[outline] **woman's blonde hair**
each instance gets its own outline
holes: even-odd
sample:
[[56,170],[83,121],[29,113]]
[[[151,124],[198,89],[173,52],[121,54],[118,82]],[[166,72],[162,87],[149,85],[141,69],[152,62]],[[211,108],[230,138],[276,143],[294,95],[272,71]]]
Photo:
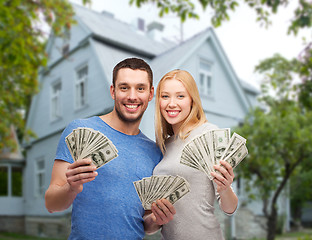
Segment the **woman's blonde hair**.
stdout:
[[[160,100],[161,96],[160,93],[160,89],[165,81],[174,79],[179,81],[183,84],[190,96],[192,100],[192,104],[190,113],[181,126],[177,135],[182,139],[185,139],[193,129],[207,121],[205,114],[202,107],[201,101],[195,80],[189,72],[182,70],[177,69],[165,74],[159,82],[157,88],[156,92],[155,111],[155,128],[156,142],[163,154],[165,151],[165,142],[168,138],[174,134],[172,127],[165,119],[162,115],[160,109]],[[185,130],[187,126],[187,132]]]

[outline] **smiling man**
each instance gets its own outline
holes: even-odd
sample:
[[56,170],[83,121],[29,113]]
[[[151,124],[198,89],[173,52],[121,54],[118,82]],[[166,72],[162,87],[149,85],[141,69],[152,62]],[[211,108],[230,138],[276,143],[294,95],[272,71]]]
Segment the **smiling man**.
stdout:
[[[153,97],[154,92],[152,71],[147,63],[141,59],[130,58],[122,61],[116,65],[113,71],[113,82],[110,88],[110,94],[115,102],[113,111],[105,115],[75,120],[68,125],[62,134],[58,145],[52,173],[51,182],[45,196],[46,206],[49,212],[63,211],[72,205],[72,227],[69,239],[117,239],[138,240],[143,239],[145,232],[150,233],[172,220],[175,213],[173,206],[168,200],[163,199],[156,201],[159,207],[151,213],[145,213],[139,198],[134,187],[133,182],[152,175],[154,167],[161,160],[162,155],[156,144],[145,136],[139,129],[140,122],[149,102]],[[73,160],[65,142],[65,137],[78,127],[91,128],[102,133],[114,144],[118,151],[118,157],[98,169],[92,164],[90,159]]]

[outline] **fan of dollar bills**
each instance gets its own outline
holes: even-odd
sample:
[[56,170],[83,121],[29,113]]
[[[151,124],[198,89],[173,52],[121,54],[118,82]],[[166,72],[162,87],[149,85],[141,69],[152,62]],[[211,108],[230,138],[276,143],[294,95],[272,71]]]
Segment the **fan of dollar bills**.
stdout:
[[230,128],[220,129],[211,130],[192,139],[183,149],[182,154],[180,159],[180,163],[184,164],[204,172],[208,176],[211,181],[213,178],[210,173],[214,171],[213,165],[219,165],[221,160],[227,161],[234,168],[247,156],[248,152],[246,145],[246,139],[235,133],[234,133],[230,139],[230,131]]
[[164,198],[168,200],[173,204],[180,199],[190,191],[189,183],[182,177],[178,176],[162,175],[152,175],[154,176],[144,178],[138,181],[133,182],[134,185],[140,199],[145,210],[150,210],[152,203],[158,199],[162,199]]
[[66,135],[65,141],[73,159],[77,161],[78,159],[91,158],[94,165],[98,168],[102,166],[118,156],[118,152],[116,148],[112,142],[102,133],[93,129],[89,128],[77,128],[72,131],[67,137]]

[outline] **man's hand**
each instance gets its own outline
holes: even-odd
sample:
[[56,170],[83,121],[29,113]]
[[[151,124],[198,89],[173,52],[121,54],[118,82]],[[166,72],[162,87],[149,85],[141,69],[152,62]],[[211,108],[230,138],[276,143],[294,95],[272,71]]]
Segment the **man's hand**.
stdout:
[[81,159],[83,160],[78,160],[68,166],[67,170],[65,174],[66,174],[67,181],[70,186],[71,190],[77,193],[80,193],[83,189],[83,184],[91,181],[95,179],[95,178],[98,174],[96,171],[96,166],[92,164],[92,163],[91,159]]
[[87,159],[79,160],[71,164],[65,161],[56,159],[53,166],[51,177],[51,181],[48,190],[46,191],[45,198],[46,207],[50,213],[51,212],[62,211],[66,209],[72,204],[78,193],[80,193],[83,189],[83,184],[87,182],[94,180],[97,175],[96,166],[91,164],[91,159]]

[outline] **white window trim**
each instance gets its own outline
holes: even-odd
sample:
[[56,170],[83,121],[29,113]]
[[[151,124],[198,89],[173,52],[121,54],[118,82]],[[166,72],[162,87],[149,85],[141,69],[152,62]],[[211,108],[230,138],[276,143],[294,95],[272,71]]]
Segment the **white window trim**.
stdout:
[[[51,90],[50,97],[51,95],[50,102],[50,117],[51,121],[54,121],[60,119],[61,117],[62,110],[61,107],[62,103],[61,105],[62,98],[61,100],[62,84],[62,83],[60,79],[56,81],[54,81],[51,85]],[[61,87],[59,91],[55,92],[54,89],[59,83]],[[56,108],[58,109],[54,110],[54,102],[53,104],[54,99],[57,99]]]
[[[75,77],[74,90],[75,91],[74,98],[74,106],[75,110],[78,110],[84,108],[87,104],[87,85],[89,72],[89,68],[88,64],[84,64],[82,65],[76,69],[75,73]],[[78,72],[87,67],[87,75],[80,79],[78,77]],[[83,83],[84,89],[84,100],[82,105],[81,103],[80,88],[80,84]],[[79,100],[78,98],[79,95]]]
[[[199,67],[199,72],[198,76],[199,82],[198,87],[199,85],[199,90],[200,94],[204,97],[213,97],[214,95],[214,88],[213,69],[213,65],[210,61],[203,59],[199,59],[199,64],[198,69]],[[211,70],[209,71],[206,70],[201,68],[200,65],[202,63],[209,65]],[[210,90],[207,86],[207,77],[210,77]],[[205,75],[204,76],[204,81],[205,81],[203,85],[201,83],[201,74]]]
[[[34,187],[35,197],[43,197],[45,193],[45,182],[46,172],[45,174],[46,168],[46,163],[44,158],[43,157],[35,160],[34,165],[34,172],[35,170],[34,179],[35,177],[34,181],[35,185]],[[43,175],[42,179],[43,181],[42,186],[39,186],[38,177],[39,174],[41,174]],[[38,169],[38,162],[41,162],[39,161],[43,161],[44,164],[43,169]]]

